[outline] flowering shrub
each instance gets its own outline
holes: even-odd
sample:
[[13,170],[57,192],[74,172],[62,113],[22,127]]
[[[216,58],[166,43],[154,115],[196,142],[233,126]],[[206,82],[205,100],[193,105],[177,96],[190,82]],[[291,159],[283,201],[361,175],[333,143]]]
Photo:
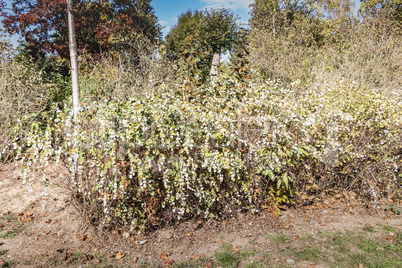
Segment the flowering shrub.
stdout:
[[[107,226],[118,223],[140,230],[168,222],[198,215],[203,217],[228,216],[240,210],[257,210],[267,206],[277,211],[284,204],[294,202],[299,194],[305,195],[336,188],[353,190],[374,200],[391,196],[400,185],[401,167],[401,129],[402,114],[400,101],[387,99],[378,92],[365,91],[340,83],[335,87],[325,86],[300,93],[280,86],[273,80],[262,84],[242,83],[223,77],[213,86],[193,88],[182,86],[162,86],[140,96],[126,101],[114,100],[85,104],[78,119],[74,123],[71,107],[53,109],[45,115],[47,128],[41,128],[37,122],[33,124],[25,144],[17,144],[16,159],[22,159],[26,167],[23,173],[24,180],[32,181],[29,170],[36,169],[45,171],[50,161],[69,167],[67,186],[89,223]],[[46,185],[51,182],[45,175],[41,178]]]
[[[0,29],[0,164],[5,163],[11,160],[13,156],[12,152],[13,128],[18,121],[22,116],[31,115],[30,118],[35,118],[32,114],[42,112],[48,101],[47,88],[43,84],[41,73],[36,70],[33,62],[22,62],[15,58],[15,51],[10,43],[6,38]],[[19,136],[23,136],[21,131]]]

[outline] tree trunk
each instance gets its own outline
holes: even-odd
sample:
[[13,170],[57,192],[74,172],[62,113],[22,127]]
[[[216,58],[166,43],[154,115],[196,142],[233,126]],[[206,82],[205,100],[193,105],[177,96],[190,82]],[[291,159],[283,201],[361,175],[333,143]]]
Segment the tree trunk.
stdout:
[[210,74],[211,80],[214,81],[217,76],[218,78],[219,73],[220,57],[220,52],[214,52],[213,57],[211,69]]
[[78,60],[76,40],[75,34],[75,30],[74,17],[72,5],[72,0],[67,0],[68,25],[69,35],[69,42],[70,58],[71,64],[70,62],[72,79],[73,101],[73,108],[74,118],[76,118],[79,112],[80,108],[80,96],[79,85],[78,64]]

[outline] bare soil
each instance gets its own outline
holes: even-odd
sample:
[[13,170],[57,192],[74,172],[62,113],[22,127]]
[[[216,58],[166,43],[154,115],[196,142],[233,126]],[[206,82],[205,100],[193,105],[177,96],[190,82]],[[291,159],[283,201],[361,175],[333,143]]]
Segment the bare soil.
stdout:
[[[55,185],[48,187],[46,196],[43,192],[43,186],[36,184],[23,184],[19,175],[19,169],[11,165],[0,167],[0,267],[66,267],[138,267],[147,263],[156,267],[163,267],[173,262],[188,261],[205,258],[207,268],[213,266],[214,254],[223,243],[230,243],[235,251],[257,250],[262,254],[256,254],[240,262],[239,267],[263,258],[270,258],[271,263],[284,263],[293,267],[312,267],[310,261],[294,262],[281,256],[278,252],[285,248],[296,248],[305,244],[302,237],[313,237],[326,232],[338,232],[366,226],[389,225],[402,232],[402,216],[384,210],[385,204],[375,206],[366,204],[356,199],[352,193],[335,193],[330,196],[323,196],[306,205],[288,209],[278,219],[267,211],[261,211],[257,214],[245,213],[238,214],[235,218],[224,220],[204,220],[196,219],[145,234],[130,235],[122,230],[115,230],[100,237],[93,232],[85,228],[77,212],[63,189]],[[277,243],[268,238],[270,234],[283,234],[287,243]],[[57,177],[58,170],[54,170],[52,176]],[[314,267],[325,267],[325,265],[315,265]]]

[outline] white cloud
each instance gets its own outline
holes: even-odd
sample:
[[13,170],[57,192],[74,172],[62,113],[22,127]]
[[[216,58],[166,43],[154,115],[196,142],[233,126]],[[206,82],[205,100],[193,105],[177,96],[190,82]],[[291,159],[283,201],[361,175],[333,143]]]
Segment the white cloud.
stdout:
[[252,3],[252,0],[202,0],[206,5],[205,4],[205,8],[225,8],[233,10],[240,9],[244,9],[248,10],[249,8],[249,4]]

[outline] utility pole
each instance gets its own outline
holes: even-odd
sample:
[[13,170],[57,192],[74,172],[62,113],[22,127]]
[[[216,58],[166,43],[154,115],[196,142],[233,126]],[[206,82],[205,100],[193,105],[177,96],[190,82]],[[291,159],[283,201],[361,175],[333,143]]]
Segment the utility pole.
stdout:
[[74,119],[76,119],[80,109],[80,96],[79,85],[78,62],[78,57],[75,31],[74,16],[72,4],[72,0],[67,0],[68,25],[69,37],[70,62],[71,73],[72,79],[73,103],[73,109]]

